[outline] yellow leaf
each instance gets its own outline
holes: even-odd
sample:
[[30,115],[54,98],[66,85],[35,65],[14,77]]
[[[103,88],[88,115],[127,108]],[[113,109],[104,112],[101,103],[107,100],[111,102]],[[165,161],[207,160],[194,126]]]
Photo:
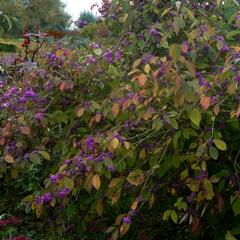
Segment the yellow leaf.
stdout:
[[131,147],[130,146],[129,142],[124,141],[124,146],[127,150]]
[[151,68],[149,64],[146,64],[144,68],[145,73],[147,73],[148,74],[151,70]]
[[8,154],[8,155],[5,156],[5,161],[8,163],[14,163],[14,159],[13,156]]
[[63,50],[62,49],[58,49],[56,52],[56,56],[59,57],[61,57],[62,53],[63,55]]
[[149,205],[150,209],[152,208],[155,201],[155,195],[153,194],[152,193],[149,201]]
[[118,103],[114,103],[112,108],[112,112],[115,117],[117,117],[119,113],[119,107]]
[[113,148],[116,149],[119,145],[119,140],[116,138],[114,138],[111,142]]
[[138,201],[134,201],[131,206],[131,208],[132,210],[136,210],[138,205]]
[[227,146],[225,142],[224,141],[219,139],[217,139],[213,140],[213,141],[218,149],[224,151],[228,150],[227,149]]
[[98,174],[97,174],[93,176],[92,181],[92,185],[93,185],[95,189],[99,190],[101,185],[101,180]]
[[234,83],[230,83],[232,84],[229,84],[227,88],[227,92],[231,95],[234,95],[237,89],[236,84]]
[[81,109],[80,107],[77,111],[77,116],[80,117],[83,115],[85,110],[83,106]]
[[108,186],[109,188],[113,188],[121,185],[121,184],[123,180],[120,178],[115,178],[111,180]]
[[21,200],[23,201],[21,202],[32,202],[34,200],[34,196],[33,195],[29,195],[27,196]]
[[140,59],[139,59],[135,60],[135,62],[133,64],[133,69],[138,67],[141,63],[142,60]]
[[222,2],[222,0],[217,0],[217,5],[220,6]]
[[122,215],[118,215],[116,218],[115,223],[116,225],[120,225],[123,219],[126,215],[127,214],[120,214]]
[[36,212],[37,218],[40,218],[41,215],[43,210],[43,206],[41,203],[40,205],[36,205]]
[[120,16],[119,21],[123,23],[127,21],[125,20],[127,20],[129,15],[126,13],[127,14],[123,14],[125,15],[121,17]]
[[103,199],[102,198],[98,199],[98,200],[96,204],[96,210],[99,216],[101,216],[103,212]]
[[169,13],[172,8],[172,7],[169,8],[164,10],[161,15],[161,18],[165,16],[165,15]]
[[146,153],[145,149],[142,149],[139,155],[140,160],[141,159],[145,159],[146,157]]
[[54,207],[56,203],[56,198],[53,198],[50,204],[53,208]]
[[133,185],[137,186],[143,183],[144,181],[144,174],[142,170],[135,170],[131,172],[130,172],[127,178],[127,181]]

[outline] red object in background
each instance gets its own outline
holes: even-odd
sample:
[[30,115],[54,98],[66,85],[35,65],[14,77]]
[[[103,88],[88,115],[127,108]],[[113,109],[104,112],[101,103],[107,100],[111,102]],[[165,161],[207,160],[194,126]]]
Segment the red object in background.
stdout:
[[29,31],[28,28],[25,28],[23,34],[24,42],[22,43],[22,47],[26,47],[30,45],[30,36],[28,34]]
[[13,237],[11,237],[4,240],[30,240],[27,236],[21,235]]
[[3,227],[8,226],[6,225],[11,225],[21,223],[21,220],[20,220],[15,217],[11,217],[5,220],[0,220],[0,228]]

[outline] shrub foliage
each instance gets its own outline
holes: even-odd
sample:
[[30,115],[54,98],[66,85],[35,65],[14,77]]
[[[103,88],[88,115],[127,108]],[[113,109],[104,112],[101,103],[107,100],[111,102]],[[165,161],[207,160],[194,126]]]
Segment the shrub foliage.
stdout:
[[[157,0],[111,1],[104,0],[101,9],[103,30],[108,32],[108,39],[99,33],[90,38],[91,42],[81,49],[70,47],[64,42],[45,47],[36,63],[26,62],[8,57],[0,59],[7,74],[0,83],[1,126],[0,144],[1,148],[0,173],[1,213],[19,216],[23,221],[18,230],[30,236],[41,236],[45,239],[59,239],[62,235],[66,239],[119,239],[227,239],[236,239],[240,234],[239,217],[240,213],[239,138],[240,97],[239,93],[240,75],[239,71],[240,49],[238,45],[240,30],[240,20],[239,5],[234,1],[171,1]],[[47,226],[49,233],[43,231]]]

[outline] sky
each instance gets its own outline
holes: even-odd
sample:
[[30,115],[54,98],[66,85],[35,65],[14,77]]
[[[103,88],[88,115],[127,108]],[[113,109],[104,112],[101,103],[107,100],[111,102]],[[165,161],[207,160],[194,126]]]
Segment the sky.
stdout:
[[[72,16],[73,20],[77,20],[81,11],[87,10],[91,11],[91,6],[95,3],[101,4],[101,0],[63,0],[63,1],[66,5],[66,11]],[[95,12],[97,11],[92,11]]]

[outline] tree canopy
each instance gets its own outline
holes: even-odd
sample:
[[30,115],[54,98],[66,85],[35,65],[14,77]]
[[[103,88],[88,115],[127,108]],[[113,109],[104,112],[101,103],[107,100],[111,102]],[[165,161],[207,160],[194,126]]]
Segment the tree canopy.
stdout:
[[[3,0],[0,0],[0,10],[8,15],[16,17],[20,20],[23,27],[28,27],[31,32],[37,27],[44,31],[49,30],[62,30],[68,27],[69,23],[70,17],[64,10],[65,5],[59,0],[44,0],[44,5],[42,0],[11,0],[7,1]],[[18,35],[22,32],[14,27],[10,34],[13,35]]]

